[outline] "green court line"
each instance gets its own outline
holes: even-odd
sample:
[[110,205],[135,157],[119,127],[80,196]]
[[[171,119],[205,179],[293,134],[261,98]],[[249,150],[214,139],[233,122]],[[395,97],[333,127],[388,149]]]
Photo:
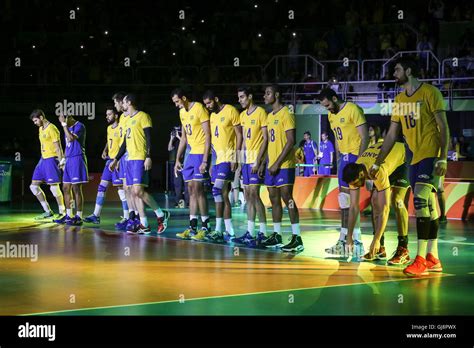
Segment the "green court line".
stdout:
[[[433,278],[413,277],[414,278],[399,279],[375,281],[370,282],[342,284],[335,285],[300,288],[289,289],[268,291],[239,294],[216,296],[201,297],[188,299],[185,299],[185,302],[190,301],[227,298],[270,294],[292,291],[299,291],[321,289],[337,288],[345,286],[349,286],[373,284],[396,282],[414,280],[432,279]],[[160,301],[140,303],[97,307],[92,307],[76,309],[44,312],[23,314],[18,316],[28,316],[49,314],[62,313],[74,312],[90,310],[108,309],[117,308],[122,308],[138,306],[142,306],[158,304],[173,303],[179,302],[181,300],[169,300],[165,301]],[[442,277],[456,276],[453,274],[444,274],[443,272]]]

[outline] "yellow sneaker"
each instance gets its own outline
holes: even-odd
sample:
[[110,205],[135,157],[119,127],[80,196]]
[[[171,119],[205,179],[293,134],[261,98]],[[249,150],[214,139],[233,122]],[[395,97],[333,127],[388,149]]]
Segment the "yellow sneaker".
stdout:
[[175,234],[177,237],[183,239],[191,239],[191,237],[194,231],[191,229],[189,228],[184,231],[184,232]]
[[206,238],[207,233],[208,235],[208,231],[205,229],[199,229],[195,235],[191,237],[192,240],[197,241],[204,241]]

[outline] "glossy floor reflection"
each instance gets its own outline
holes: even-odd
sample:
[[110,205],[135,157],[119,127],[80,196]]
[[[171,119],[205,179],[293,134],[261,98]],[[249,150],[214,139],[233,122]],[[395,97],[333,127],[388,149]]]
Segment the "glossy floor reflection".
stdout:
[[[0,257],[0,315],[48,314],[87,315],[425,315],[429,314],[460,315],[474,313],[474,305],[471,294],[474,290],[474,225],[457,221],[451,222],[441,230],[439,249],[445,272],[418,279],[405,278],[400,267],[388,267],[382,263],[352,262],[331,257],[323,251],[337,240],[338,214],[301,210],[302,235],[306,250],[297,255],[273,251],[177,240],[174,235],[187,226],[188,210],[171,209],[172,217],[167,232],[162,236],[134,236],[114,231],[113,226],[120,214],[119,208],[110,203],[104,210],[101,226],[66,227],[48,223],[36,223],[32,219],[38,212],[36,203],[0,207],[0,245],[38,245],[38,259],[7,257]],[[386,235],[386,246],[390,255],[396,246],[396,223],[391,217]],[[239,209],[234,209],[234,223],[238,235],[244,232],[246,225],[245,214]],[[368,218],[362,218],[363,242],[368,248],[371,238],[371,226]],[[416,251],[416,236],[414,230],[414,221],[410,221],[410,250],[413,257]],[[290,236],[289,222],[284,219],[284,239]]]

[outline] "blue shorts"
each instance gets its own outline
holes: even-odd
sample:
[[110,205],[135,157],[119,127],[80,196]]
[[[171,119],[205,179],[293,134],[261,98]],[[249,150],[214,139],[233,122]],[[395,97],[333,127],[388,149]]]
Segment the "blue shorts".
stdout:
[[116,169],[112,172],[110,171],[109,166],[112,161],[110,158],[109,160],[107,160],[102,174],[101,179],[102,180],[110,182],[115,186],[120,186],[124,183],[123,182],[121,178],[119,178],[119,173]]
[[183,168],[182,172],[184,180],[187,182],[192,180],[196,180],[201,181],[209,179],[209,174],[207,171],[203,174],[200,173],[199,168],[203,160],[203,154],[189,154],[185,159]]
[[339,188],[343,187],[344,188],[349,188],[349,185],[343,179],[343,171],[345,167],[347,164],[356,162],[358,156],[351,154],[342,154],[339,156],[338,167],[338,178]]
[[252,172],[251,172],[253,164],[243,164],[242,168],[243,184],[244,185],[259,185],[263,184],[264,180],[264,178],[260,178],[258,174],[259,173],[252,174]]
[[40,181],[44,182],[48,184],[59,184],[61,181],[61,174],[60,170],[58,166],[59,162],[56,157],[51,157],[45,159],[41,158],[34,170],[32,178],[32,181]]
[[313,171],[314,167],[304,167],[304,176],[307,177],[314,175]]
[[318,175],[330,175],[331,173],[331,166],[330,168],[331,163],[319,163],[320,166],[319,166],[317,171]]
[[128,158],[128,154],[126,151],[125,154],[120,158],[119,163],[118,174],[119,178],[125,181],[126,175],[126,171]]
[[290,168],[280,169],[278,173],[274,176],[270,175],[267,168],[265,175],[264,184],[269,187],[279,187],[287,185],[294,185],[296,172],[295,168]]
[[142,186],[148,186],[149,182],[149,171],[146,171],[144,167],[144,160],[128,160],[126,167],[126,179],[125,181],[127,186],[139,185]]
[[432,186],[434,191],[438,190],[437,184],[438,186],[438,181],[437,177],[433,175],[434,171],[434,165],[437,158],[426,158],[413,165],[409,165],[409,177],[410,183],[413,189],[415,188],[415,184],[418,183]]
[[63,183],[74,184],[81,184],[86,183],[89,181],[88,177],[87,160],[85,156],[75,156],[66,158],[66,162],[64,168]]
[[222,162],[218,164],[213,166],[212,167],[211,183],[214,183],[216,179],[227,181],[233,181],[234,179],[234,172],[232,172],[231,167],[231,163],[229,162]]

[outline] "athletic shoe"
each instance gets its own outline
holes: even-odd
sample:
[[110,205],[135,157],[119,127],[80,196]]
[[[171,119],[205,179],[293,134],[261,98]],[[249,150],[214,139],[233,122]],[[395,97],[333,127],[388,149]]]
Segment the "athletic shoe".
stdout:
[[126,231],[132,233],[136,233],[137,230],[139,225],[141,224],[140,220],[137,218],[133,218],[135,219],[128,219],[126,227]]
[[301,236],[293,234],[291,238],[291,239],[290,243],[287,244],[282,247],[282,251],[289,252],[301,252],[305,249],[304,248]]
[[261,244],[262,247],[271,248],[275,248],[280,247],[284,245],[282,242],[282,236],[276,232],[273,232],[268,238],[264,240]]
[[119,230],[125,231],[127,229],[128,219],[122,218],[120,221],[115,224],[115,228]]
[[141,224],[139,225],[138,226],[136,232],[138,234],[150,234],[151,232],[150,226],[146,227]]
[[224,236],[224,242],[227,243],[231,243],[233,238],[235,237],[235,235],[231,235],[229,232],[224,232],[223,238]]
[[403,272],[405,275],[413,277],[417,276],[428,275],[429,274],[426,261],[423,257],[417,255],[414,262],[410,265],[405,268]]
[[206,229],[208,228],[201,227],[203,228],[199,229],[195,235],[191,236],[191,239],[195,241],[205,241],[206,239],[206,237],[209,233],[210,232]]
[[49,218],[53,218],[54,217],[54,213],[51,211],[47,211],[49,212],[43,212],[43,213],[39,215],[34,218],[35,221],[41,220]]
[[329,248],[326,248],[325,251],[327,253],[335,255],[344,255],[346,254],[346,250],[345,249],[346,245],[345,241],[341,240],[338,240],[336,244],[333,246]]
[[257,239],[254,237],[253,237],[246,239],[244,242],[245,246],[252,248],[256,248],[257,246]]
[[73,226],[81,226],[83,224],[83,220],[78,216],[76,215],[68,221],[66,221],[66,225]]
[[162,217],[158,217],[157,220],[158,224],[157,233],[159,234],[163,233],[166,229],[167,227],[167,223],[170,216],[170,212],[165,210],[163,210],[164,216]]
[[247,231],[245,234],[239,237],[235,237],[231,240],[235,243],[240,244],[246,244],[246,240],[253,239],[254,237]]
[[436,258],[430,253],[429,252],[426,256],[426,264],[429,272],[442,272],[443,269],[440,260]]
[[100,217],[93,214],[92,214],[82,220],[87,223],[100,224]]
[[187,229],[181,233],[177,233],[176,236],[181,239],[185,239],[189,240],[196,232],[196,231],[190,228]]
[[352,253],[354,257],[363,257],[364,253],[364,247],[362,242],[358,240],[354,240],[353,243],[353,248]]
[[259,232],[257,235],[256,239],[257,245],[258,246],[260,246],[263,242],[263,241],[267,239],[267,237],[263,232]]
[[206,235],[205,240],[206,238],[206,241],[217,243],[223,243],[224,241],[224,236],[222,232],[216,231],[214,231]]
[[446,217],[447,216],[443,216],[439,218],[439,224],[446,224],[448,221]]
[[63,216],[57,219],[55,219],[52,221],[58,224],[65,224],[71,221],[71,217],[70,217],[67,215],[63,215]]
[[385,247],[383,246],[381,246],[379,250],[376,254],[376,256],[375,254],[377,260],[386,260],[387,256]]
[[410,260],[408,249],[401,246],[398,246],[392,257],[386,262],[390,265],[403,265],[409,262]]

